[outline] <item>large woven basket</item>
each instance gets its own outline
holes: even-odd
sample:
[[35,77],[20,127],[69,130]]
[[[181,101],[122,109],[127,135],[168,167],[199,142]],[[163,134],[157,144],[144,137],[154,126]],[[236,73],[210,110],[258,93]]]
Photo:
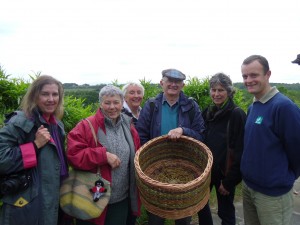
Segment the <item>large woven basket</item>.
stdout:
[[142,202],[145,208],[150,212],[161,217],[171,219],[178,219],[193,215],[203,208],[208,201],[210,196],[210,182],[211,170],[213,159],[211,152],[207,146],[198,140],[184,136],[175,141],[169,140],[166,135],[152,139],[143,145],[136,154],[134,164],[135,162],[137,185],[140,192]]

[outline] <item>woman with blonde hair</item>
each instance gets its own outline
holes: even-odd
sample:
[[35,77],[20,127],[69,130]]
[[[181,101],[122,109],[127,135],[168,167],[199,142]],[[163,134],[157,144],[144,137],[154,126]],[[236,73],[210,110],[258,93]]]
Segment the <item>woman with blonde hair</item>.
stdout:
[[64,153],[64,140],[65,136],[64,127],[60,119],[63,114],[63,87],[61,83],[51,76],[43,75],[37,78],[30,86],[21,103],[21,111],[16,111],[7,116],[6,123],[4,127],[0,130],[0,174],[3,179],[0,182],[3,205],[0,214],[0,224],[5,225],[17,225],[21,224],[26,225],[38,224],[49,225],[57,225],[59,212],[59,196],[60,182],[68,173],[65,154]]

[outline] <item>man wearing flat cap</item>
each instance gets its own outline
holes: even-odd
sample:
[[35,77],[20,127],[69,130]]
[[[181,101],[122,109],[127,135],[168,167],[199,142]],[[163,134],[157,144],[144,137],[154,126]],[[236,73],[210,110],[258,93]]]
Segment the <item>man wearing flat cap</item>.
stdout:
[[[136,128],[140,136],[141,144],[144,144],[148,141],[156,137],[167,134],[169,139],[175,140],[181,137],[181,135],[189,136],[198,140],[203,141],[204,122],[198,105],[194,100],[187,97],[182,91],[186,77],[180,70],[173,69],[162,70],[162,78],[160,82],[163,92],[159,94],[154,98],[149,99],[145,104],[141,111],[139,118],[136,125]],[[148,221],[148,225],[163,225],[165,219],[148,212],[149,217]],[[189,225],[192,217],[190,217],[175,220],[175,225]]]
[[293,61],[291,62],[299,65],[300,65],[300,54],[298,54],[296,59]]

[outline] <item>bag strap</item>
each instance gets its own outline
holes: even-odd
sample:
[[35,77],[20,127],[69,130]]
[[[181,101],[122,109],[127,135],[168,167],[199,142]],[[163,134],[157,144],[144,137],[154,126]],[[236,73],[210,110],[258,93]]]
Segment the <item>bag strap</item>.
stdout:
[[93,135],[96,146],[98,146],[98,143],[96,134],[94,128],[91,123],[89,119],[86,118],[85,120],[87,121],[90,127],[92,134]]
[[[98,146],[98,143],[96,133],[93,126],[92,125],[89,119],[86,118],[85,120],[87,121],[89,125],[94,139],[96,146]],[[98,166],[97,171],[97,176],[98,174],[100,178],[101,177],[100,168],[100,166]]]

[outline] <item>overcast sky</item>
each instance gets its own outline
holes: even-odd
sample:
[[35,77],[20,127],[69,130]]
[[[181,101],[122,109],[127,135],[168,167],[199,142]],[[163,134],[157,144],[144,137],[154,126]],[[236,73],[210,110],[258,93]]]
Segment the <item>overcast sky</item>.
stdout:
[[228,74],[234,82],[242,82],[240,67],[243,60],[251,54],[260,54],[268,58],[272,74],[270,82],[295,83],[300,82],[300,66],[291,63],[300,52],[300,0],[275,0],[271,1],[255,0],[248,1],[242,0],[213,0],[209,1],[191,0],[87,0],[83,1],[59,0],[46,1],[40,0],[11,0],[1,2],[0,25],[0,64],[5,71],[13,77],[21,77],[29,80],[28,74],[40,73],[54,76],[64,83],[91,84],[110,83],[116,80],[120,83],[145,79],[157,83],[161,78],[161,70],[169,68],[177,68],[190,77],[196,76],[202,78],[221,72]]

